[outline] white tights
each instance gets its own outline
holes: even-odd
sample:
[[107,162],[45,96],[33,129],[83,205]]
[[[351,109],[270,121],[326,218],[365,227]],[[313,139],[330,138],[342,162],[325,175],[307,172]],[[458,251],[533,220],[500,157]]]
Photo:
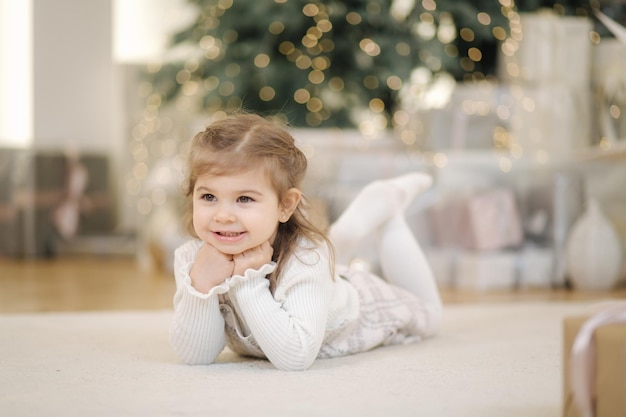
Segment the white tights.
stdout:
[[375,236],[379,260],[383,276],[388,282],[411,292],[420,298],[429,308],[434,315],[433,319],[439,321],[441,317],[442,304],[438,289],[428,262],[420,246],[406,222],[404,215],[404,211],[417,195],[430,187],[433,179],[425,173],[410,173],[398,177],[373,182],[363,188],[337,220],[331,225],[329,233],[335,247],[336,258],[339,263],[348,264],[354,258],[356,249],[365,239]]

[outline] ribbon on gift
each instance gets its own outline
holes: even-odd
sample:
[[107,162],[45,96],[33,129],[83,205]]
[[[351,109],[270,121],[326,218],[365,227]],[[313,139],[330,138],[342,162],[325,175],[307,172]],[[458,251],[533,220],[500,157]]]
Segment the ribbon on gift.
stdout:
[[607,16],[598,9],[594,9],[593,11],[596,16],[622,44],[626,45],[626,28]]
[[[602,84],[600,85],[601,101],[600,124],[603,135],[609,140],[614,141],[621,138],[623,132],[619,132],[614,125],[614,120],[609,111],[610,104],[614,104],[623,108],[626,104],[626,76],[624,73],[624,60],[612,58],[611,65],[604,69]],[[615,37],[620,44],[626,47],[626,28],[610,18],[598,10],[593,10],[596,16]],[[617,49],[617,53],[625,53],[623,48]],[[612,47],[608,52],[615,52]]]
[[570,367],[570,381],[574,400],[579,410],[582,417],[594,417],[593,396],[593,383],[595,375],[595,348],[592,342],[593,336],[596,329],[602,326],[615,323],[626,323],[626,303],[619,303],[590,317],[581,327],[575,339],[572,347]]
[[71,238],[77,231],[80,220],[81,203],[88,181],[88,172],[84,165],[73,155],[68,158],[68,167],[64,199],[52,214],[53,223],[60,234],[66,239]]

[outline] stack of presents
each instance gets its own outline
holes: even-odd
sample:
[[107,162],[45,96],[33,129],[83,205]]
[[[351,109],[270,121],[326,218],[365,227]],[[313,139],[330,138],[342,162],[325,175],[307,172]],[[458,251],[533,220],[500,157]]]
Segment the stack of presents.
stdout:
[[102,155],[68,155],[61,152],[46,152],[16,149],[0,148],[0,257],[47,257],[54,256],[68,243],[80,236],[109,234],[114,228],[115,208],[111,186],[108,158]]
[[[423,108],[424,97],[416,97],[416,103],[406,104],[411,117],[405,129],[419,133],[418,148],[447,156],[447,165],[436,170],[439,195],[427,211],[427,218],[415,232],[424,244],[440,286],[483,290],[522,287],[562,287],[567,285],[567,268],[564,253],[571,227],[583,212],[589,196],[593,194],[587,174],[575,161],[575,156],[597,145],[598,138],[608,136],[596,122],[609,114],[598,115],[593,86],[602,85],[597,79],[609,73],[605,59],[596,59],[604,50],[604,45],[593,45],[588,36],[593,29],[591,19],[557,16],[551,12],[521,15],[522,36],[517,43],[503,44],[498,59],[498,83],[457,84],[445,106]],[[607,178],[601,189],[623,189],[620,183]],[[626,56],[626,45],[619,50]]]

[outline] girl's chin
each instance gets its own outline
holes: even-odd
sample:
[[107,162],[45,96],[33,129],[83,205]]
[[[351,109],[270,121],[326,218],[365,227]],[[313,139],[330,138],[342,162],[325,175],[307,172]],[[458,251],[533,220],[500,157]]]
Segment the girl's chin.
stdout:
[[226,249],[218,248],[223,254],[234,256],[242,253],[246,250],[238,250]]
[[213,246],[219,251],[227,255],[231,255],[234,256],[242,253],[252,248],[245,246],[241,246],[227,245],[216,243],[212,243]]

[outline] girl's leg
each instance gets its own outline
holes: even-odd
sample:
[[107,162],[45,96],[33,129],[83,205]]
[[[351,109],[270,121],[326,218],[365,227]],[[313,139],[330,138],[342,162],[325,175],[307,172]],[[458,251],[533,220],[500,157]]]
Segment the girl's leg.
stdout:
[[412,173],[386,180],[375,181],[363,188],[335,222],[331,225],[329,233],[335,247],[337,263],[348,264],[353,258],[355,249],[362,243],[365,238],[374,236],[374,232],[382,225],[398,213],[402,213],[418,193],[428,188],[432,184],[431,176],[421,173]]
[[378,249],[380,266],[384,277],[387,281],[416,295],[426,303],[441,306],[441,298],[430,266],[419,244],[407,224],[403,215],[398,213],[383,225],[378,232]]
[[357,196],[330,229],[330,233],[335,245],[337,261],[346,264],[353,258],[354,251],[365,238],[376,234],[379,260],[384,278],[389,282],[414,294],[425,303],[429,317],[429,328],[427,333],[433,334],[439,329],[442,313],[442,303],[435,280],[428,262],[421,248],[407,224],[403,212],[418,194],[430,187],[432,180],[430,176],[420,173],[412,173],[403,176],[381,181],[377,181],[365,187]]
[[430,266],[419,244],[407,224],[403,215],[399,213],[387,222],[379,229],[378,238],[378,247],[380,267],[383,275],[387,281],[416,295],[424,304],[427,313],[428,323],[425,335],[433,335],[438,332],[441,324],[443,307],[439,292]]

